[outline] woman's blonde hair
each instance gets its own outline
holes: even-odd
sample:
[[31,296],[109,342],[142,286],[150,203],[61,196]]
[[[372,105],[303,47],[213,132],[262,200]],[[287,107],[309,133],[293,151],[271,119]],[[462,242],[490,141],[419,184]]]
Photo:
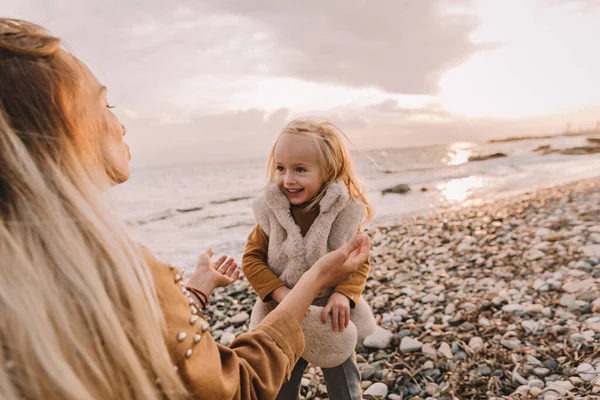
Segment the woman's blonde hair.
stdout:
[[313,209],[320,202],[329,186],[336,181],[342,181],[348,190],[351,198],[364,204],[364,218],[368,221],[372,219],[372,209],[365,195],[365,191],[355,174],[351,157],[344,143],[344,139],[350,142],[342,130],[332,123],[327,121],[321,121],[314,118],[298,118],[287,124],[280,134],[271,150],[268,162],[268,182],[274,182],[276,170],[275,150],[278,142],[283,135],[290,134],[304,135],[310,137],[317,148],[320,166],[324,182],[323,186],[313,201],[308,205],[307,209]]
[[0,253],[2,261],[0,267],[0,393],[1,399],[137,399],[186,398],[186,389],[173,368],[164,339],[164,321],[150,272],[140,248],[130,240],[102,190],[110,184],[100,149],[103,135],[111,134],[79,97],[82,76],[71,56],[60,47],[60,40],[38,26],[24,21],[0,18]]

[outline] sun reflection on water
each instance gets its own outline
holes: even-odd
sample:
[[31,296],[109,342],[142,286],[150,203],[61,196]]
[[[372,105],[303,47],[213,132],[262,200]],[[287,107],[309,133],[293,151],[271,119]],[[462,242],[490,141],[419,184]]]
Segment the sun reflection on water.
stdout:
[[472,153],[472,148],[473,144],[468,142],[458,142],[452,144],[449,148],[447,155],[447,157],[443,160],[446,164],[451,166],[455,165],[459,165],[463,164],[467,162]]
[[474,189],[481,188],[483,185],[483,178],[479,176],[470,176],[470,177],[458,179],[453,179],[447,182],[437,185],[437,188],[446,200],[452,202],[464,202]]

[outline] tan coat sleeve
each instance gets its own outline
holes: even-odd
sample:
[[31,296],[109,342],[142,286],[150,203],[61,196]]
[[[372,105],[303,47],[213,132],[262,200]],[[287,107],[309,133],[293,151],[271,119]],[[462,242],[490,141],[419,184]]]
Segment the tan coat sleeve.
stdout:
[[253,332],[240,335],[229,347],[217,344],[211,335],[209,323],[205,320],[187,295],[180,272],[176,269],[153,259],[149,264],[154,278],[158,296],[166,322],[166,342],[173,362],[194,399],[274,399],[285,379],[289,377],[295,364],[304,350],[304,338],[299,323],[290,314],[280,310],[274,310]]
[[370,261],[368,260],[362,265],[361,265],[357,271],[353,273],[347,281],[337,286],[334,291],[342,294],[346,296],[350,301],[350,307],[355,308],[357,303],[360,296],[364,290],[370,269]]
[[260,226],[257,224],[248,237],[242,260],[242,269],[248,281],[262,301],[269,300],[270,294],[276,289],[285,285],[269,267],[267,261],[268,238]]

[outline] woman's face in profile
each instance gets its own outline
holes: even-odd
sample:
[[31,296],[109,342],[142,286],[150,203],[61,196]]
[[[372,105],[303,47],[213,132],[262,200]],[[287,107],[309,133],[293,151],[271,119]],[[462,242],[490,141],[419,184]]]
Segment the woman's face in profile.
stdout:
[[99,134],[101,135],[100,139],[101,153],[105,163],[107,172],[114,184],[124,183],[130,177],[129,162],[131,157],[129,146],[125,143],[124,138],[126,130],[117,117],[110,109],[114,107],[108,102],[107,95],[107,88],[99,82],[95,76],[87,66],[77,59],[73,58],[82,74],[81,84],[82,96],[81,100],[85,107],[92,107],[85,113],[99,119],[96,121],[89,121],[95,125],[101,127]]

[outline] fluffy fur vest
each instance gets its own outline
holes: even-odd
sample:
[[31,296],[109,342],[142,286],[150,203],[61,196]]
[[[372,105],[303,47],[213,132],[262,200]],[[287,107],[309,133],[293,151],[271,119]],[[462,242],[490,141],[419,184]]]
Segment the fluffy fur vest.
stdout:
[[[319,258],[340,247],[356,233],[363,214],[363,205],[351,199],[343,182],[334,182],[328,188],[319,205],[319,214],[304,237],[292,216],[288,199],[275,184],[268,185],[261,196],[254,203],[254,214],[257,222],[269,238],[268,249],[268,266],[291,289],[300,278]],[[333,292],[334,288],[328,288],[319,294],[301,324],[305,335],[305,350],[302,357],[313,364],[325,368],[333,367],[341,364],[352,354],[357,342],[375,331],[376,325],[372,312],[362,295],[355,308],[351,310],[351,324],[343,333],[332,332],[330,321],[324,325],[320,320],[320,312]],[[250,329],[254,328],[265,316],[277,306],[276,301],[262,302],[259,298],[253,309],[250,324]]]

